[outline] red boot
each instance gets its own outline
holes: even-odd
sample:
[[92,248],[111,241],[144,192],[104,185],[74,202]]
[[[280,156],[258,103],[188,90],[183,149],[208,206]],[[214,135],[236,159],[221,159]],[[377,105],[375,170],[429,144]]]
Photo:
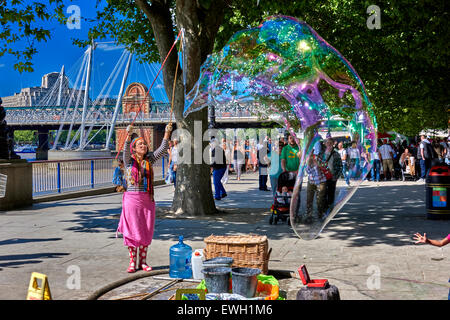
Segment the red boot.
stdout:
[[128,273],[133,273],[136,271],[137,253],[137,248],[135,247],[128,247],[129,252],[130,260],[129,266],[127,270]]
[[148,246],[140,246],[139,249],[139,256],[140,260],[139,262],[140,268],[144,271],[148,272],[152,270],[152,268],[146,264],[146,259]]

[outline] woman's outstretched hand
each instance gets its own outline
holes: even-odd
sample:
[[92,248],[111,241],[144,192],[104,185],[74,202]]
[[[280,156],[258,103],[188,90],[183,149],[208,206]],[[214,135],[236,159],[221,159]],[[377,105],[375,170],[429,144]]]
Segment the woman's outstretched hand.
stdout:
[[415,244],[423,243],[427,243],[427,237],[425,232],[423,236],[419,233],[417,233],[413,236],[415,236],[414,240],[416,240]]
[[165,128],[165,132],[164,139],[169,140],[171,135],[172,129],[173,129],[172,127],[172,123],[168,123],[170,124],[167,124]]

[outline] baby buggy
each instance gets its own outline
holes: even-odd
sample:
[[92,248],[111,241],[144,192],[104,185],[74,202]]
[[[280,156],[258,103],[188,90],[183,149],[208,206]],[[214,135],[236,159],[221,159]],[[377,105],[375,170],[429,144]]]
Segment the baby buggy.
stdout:
[[412,171],[412,169],[408,162],[412,161],[414,166],[415,164],[415,162],[413,157],[411,157],[407,162],[406,158],[403,162],[399,161],[399,164],[401,168],[401,177],[402,181],[411,180],[415,181],[416,179],[415,175]]
[[296,179],[296,176],[294,172],[284,172],[280,174],[278,179],[277,192],[274,198],[274,201],[271,207],[271,215],[269,219],[269,223],[271,224],[275,223],[276,225],[278,221],[286,221],[289,225],[290,207],[291,199]]

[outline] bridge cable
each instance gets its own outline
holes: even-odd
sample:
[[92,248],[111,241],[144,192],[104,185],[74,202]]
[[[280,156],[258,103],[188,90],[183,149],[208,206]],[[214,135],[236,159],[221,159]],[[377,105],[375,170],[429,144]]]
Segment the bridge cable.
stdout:
[[74,97],[77,90],[79,80],[82,73],[83,67],[85,63],[87,58],[87,54],[83,54],[83,60],[82,62],[75,81],[72,92],[69,91],[70,95],[70,97],[67,103],[67,105],[61,122],[53,145],[52,150],[55,150],[57,146],[58,142],[64,126],[64,122],[65,122],[69,114],[70,109],[70,105],[72,102]]
[[[133,120],[130,125],[133,126],[134,123],[138,115],[141,111],[142,107],[150,92],[150,91],[154,84],[156,80],[164,65],[176,44],[182,33],[182,30],[180,30],[173,44],[165,58],[157,74],[147,92],[142,101],[136,114],[135,115]],[[118,157],[124,146],[126,138],[126,134],[125,133],[123,140],[120,145],[120,147],[117,154],[115,158],[117,160]],[[178,69],[179,58],[177,54],[177,67]]]

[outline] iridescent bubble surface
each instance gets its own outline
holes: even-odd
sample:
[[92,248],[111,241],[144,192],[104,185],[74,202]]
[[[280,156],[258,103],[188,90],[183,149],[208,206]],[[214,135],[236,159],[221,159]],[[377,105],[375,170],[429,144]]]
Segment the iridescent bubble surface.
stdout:
[[[216,108],[233,108],[236,104],[245,105],[247,110],[263,119],[279,120],[295,139],[299,149],[299,166],[295,172],[296,180],[290,201],[290,222],[297,235],[303,239],[314,239],[350,198],[371,169],[373,160],[372,153],[377,151],[375,116],[363,83],[353,67],[341,54],[314,31],[309,25],[295,18],[284,16],[273,16],[263,21],[258,27],[240,31],[233,35],[221,51],[210,55],[202,66],[199,80],[191,91],[187,94],[184,115],[214,104]],[[334,154],[330,159],[326,146],[326,137],[338,135],[342,136],[337,140],[345,140],[348,144],[346,162],[343,170],[336,172],[339,164]],[[329,169],[333,175],[327,182],[325,169]]]

